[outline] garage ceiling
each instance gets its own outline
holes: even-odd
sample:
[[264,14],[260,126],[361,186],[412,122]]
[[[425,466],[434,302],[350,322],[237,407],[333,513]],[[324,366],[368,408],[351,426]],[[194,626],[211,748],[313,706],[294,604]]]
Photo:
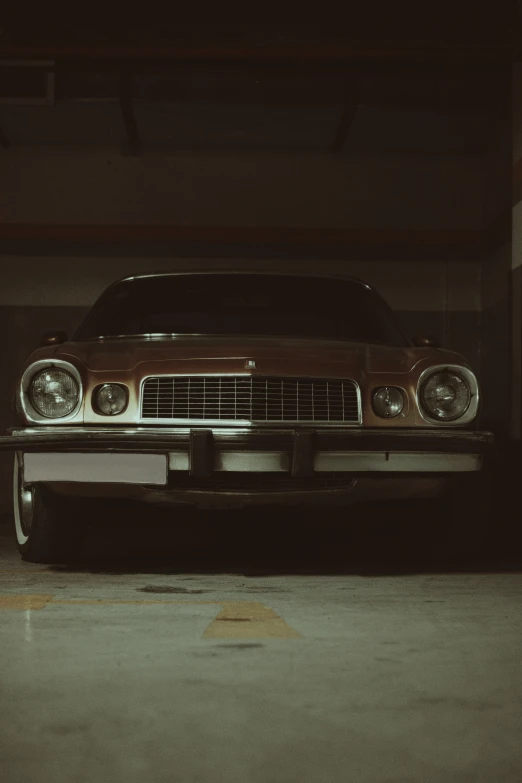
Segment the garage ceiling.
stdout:
[[175,8],[176,19],[154,17],[149,5],[134,17],[130,6],[124,16],[107,8],[102,18],[49,18],[46,8],[26,19],[5,19],[0,34],[0,145],[38,145],[113,147],[128,155],[216,151],[320,155],[462,157],[484,157],[509,120],[511,61],[522,56],[519,3],[498,2],[492,14],[491,3],[442,1],[427,10],[425,5],[404,0],[400,6],[378,2],[356,9],[347,4],[342,14],[323,4],[294,12],[264,4],[254,23],[246,21],[253,8],[239,7],[228,18],[224,6]]
[[143,148],[162,150],[240,150],[359,154],[480,154],[486,147],[509,100],[504,72],[519,50],[521,19],[519,3],[509,0],[495,3],[464,0],[454,3],[444,0],[430,7],[408,0],[397,5],[375,0],[370,4],[299,6],[265,3],[261,10],[240,4],[194,3],[157,14],[151,5],[138,11],[104,8],[103,16],[83,14],[81,21],[68,12],[51,16],[46,8],[4,18],[0,32],[0,121],[4,144],[111,144],[121,141],[122,119],[128,138],[123,152],[139,155]]
[[0,123],[10,144],[118,144],[122,134],[122,122],[133,121],[140,144],[150,149],[174,152],[178,150],[237,150],[315,152],[329,151],[348,154],[480,154],[487,146],[510,99],[504,68],[476,69],[430,67],[419,71],[396,67],[305,67],[180,64],[118,66],[96,63],[88,67],[56,61],[8,61],[0,65]]

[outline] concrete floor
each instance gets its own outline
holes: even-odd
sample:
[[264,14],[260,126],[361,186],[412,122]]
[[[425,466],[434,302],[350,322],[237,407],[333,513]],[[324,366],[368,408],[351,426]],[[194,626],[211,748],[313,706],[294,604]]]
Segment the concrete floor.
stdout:
[[[244,520],[227,541],[223,527],[209,537],[187,533],[177,558],[166,553],[160,530],[153,527],[157,550],[143,549],[143,529],[130,531],[122,551],[121,525],[108,532],[94,530],[84,564],[74,567],[48,567],[21,563],[7,529],[0,527],[0,778],[10,783],[91,782],[247,783],[420,782],[519,783],[522,779],[522,573],[508,572],[443,573],[369,561],[366,547],[365,564],[332,558],[347,546],[341,534],[325,550],[308,527],[280,539],[266,525],[250,535]],[[390,552],[389,539],[380,548]]]

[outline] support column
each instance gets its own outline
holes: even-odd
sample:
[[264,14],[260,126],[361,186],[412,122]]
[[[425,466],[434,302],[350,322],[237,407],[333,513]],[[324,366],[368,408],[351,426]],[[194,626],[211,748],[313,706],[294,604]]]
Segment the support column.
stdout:
[[513,73],[513,188],[512,213],[512,246],[511,269],[511,312],[512,332],[511,336],[512,350],[512,399],[510,433],[512,439],[519,441],[522,433],[522,63],[515,63]]

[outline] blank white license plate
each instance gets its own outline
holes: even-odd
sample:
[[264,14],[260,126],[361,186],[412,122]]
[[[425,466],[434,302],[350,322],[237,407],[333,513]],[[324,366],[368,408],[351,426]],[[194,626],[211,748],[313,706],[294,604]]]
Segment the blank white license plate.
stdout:
[[166,454],[92,453],[28,453],[24,454],[24,480],[29,483],[45,481],[95,483],[121,483],[166,485],[168,472],[167,459]]

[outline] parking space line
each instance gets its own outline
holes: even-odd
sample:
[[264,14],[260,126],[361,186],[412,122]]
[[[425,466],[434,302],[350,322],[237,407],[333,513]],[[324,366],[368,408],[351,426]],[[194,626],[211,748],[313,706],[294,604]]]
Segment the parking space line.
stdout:
[[50,568],[40,569],[29,568],[25,568],[17,569],[13,568],[11,569],[0,569],[0,574],[29,574],[36,573],[41,574],[45,573],[50,574],[54,574],[58,573]]
[[190,601],[161,599],[69,599],[53,599],[51,604],[70,605],[151,605],[155,604],[176,605],[196,604],[205,605],[219,605],[223,602],[215,601],[202,601],[194,600]]
[[207,629],[204,634],[204,638],[210,639],[267,638],[301,638],[301,635],[290,626],[278,615],[271,609],[260,603],[243,601],[233,602],[226,601],[222,603],[223,609]]
[[22,610],[40,610],[53,605],[69,606],[82,605],[116,606],[171,605],[181,606],[202,605],[213,605],[222,607],[220,612],[207,628],[203,635],[204,639],[240,639],[281,638],[292,639],[301,638],[300,634],[271,609],[258,602],[242,601],[220,601],[152,599],[56,599],[51,595],[12,595],[8,596],[0,596],[0,609]]
[[9,610],[40,610],[53,600],[53,596],[49,595],[34,595],[26,594],[24,595],[20,595],[0,596],[0,610],[6,609]]

